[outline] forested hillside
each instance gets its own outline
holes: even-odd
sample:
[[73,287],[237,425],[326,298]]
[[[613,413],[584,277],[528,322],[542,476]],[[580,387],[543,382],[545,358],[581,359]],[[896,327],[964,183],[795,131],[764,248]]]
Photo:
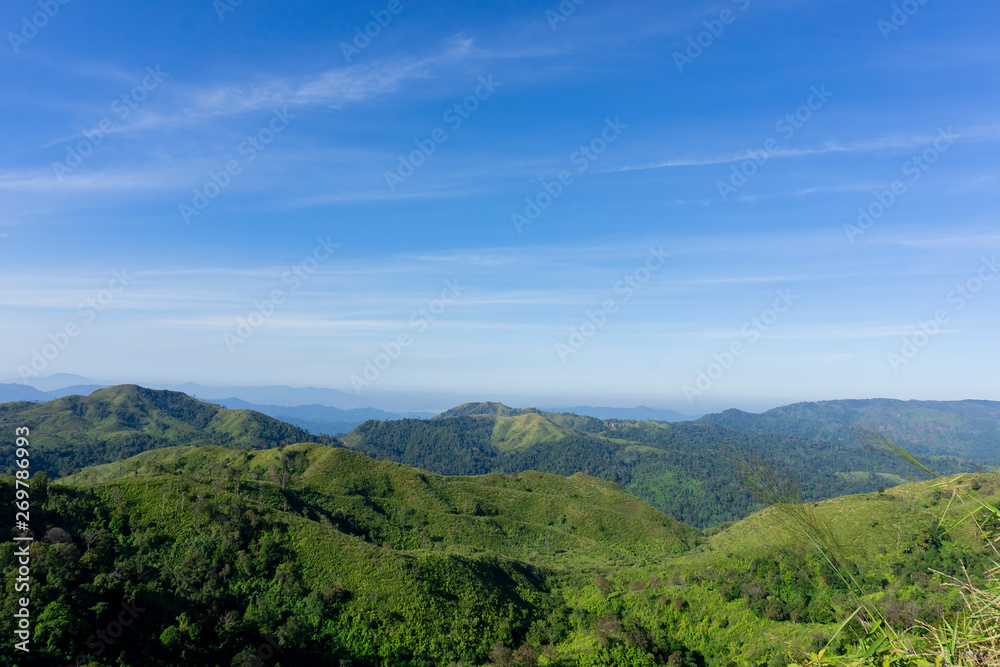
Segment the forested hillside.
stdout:
[[699,418],[698,423],[719,425],[738,430],[795,435],[802,437],[830,440],[850,439],[844,430],[843,425],[863,424],[883,429],[889,436],[915,453],[932,456],[949,455],[967,459],[982,460],[994,465],[1000,464],[1000,402],[979,400],[947,401],[905,401],[890,399],[858,399],[799,403],[782,406],[757,415],[733,409]]
[[327,436],[312,436],[304,430],[250,410],[230,410],[194,399],[180,392],[152,390],[134,385],[123,385],[95,391],[88,396],[68,396],[43,403],[20,402],[0,404],[0,433],[4,434],[0,448],[0,471],[12,475],[14,467],[13,429],[26,426],[31,430],[33,447],[32,470],[45,470],[51,477],[59,477],[84,467],[113,461],[155,448],[174,446],[222,445],[239,449],[262,449],[280,445],[314,440],[325,444],[333,440]]
[[[704,528],[745,517],[759,507],[736,479],[722,449],[721,443],[762,452],[787,466],[801,487],[805,500],[820,500],[850,493],[870,492],[915,478],[913,473],[903,460],[870,450],[847,437],[825,440],[764,430],[736,429],[707,422],[664,422],[607,420],[526,409],[512,409],[497,403],[472,403],[450,410],[431,420],[368,421],[345,437],[345,445],[374,457],[383,457],[443,474],[462,475],[536,470],[563,475],[581,472],[615,482],[630,493],[684,523]],[[953,457],[934,457],[934,467],[945,473],[976,469],[979,461]]]
[[[601,571],[610,576],[617,565],[659,562],[666,555],[684,553],[700,539],[700,532],[677,523],[605,482],[580,475],[567,478],[530,472],[514,477],[445,478],[389,462],[376,463],[355,452],[311,444],[254,452],[211,447],[153,450],[128,461],[123,474],[116,464],[90,470],[62,485],[32,488],[39,541],[32,545],[37,620],[33,658],[20,664],[57,664],[95,655],[86,637],[115,617],[122,601],[145,609],[136,624],[100,660],[135,665],[252,664],[258,648],[272,638],[280,664],[431,664],[460,660],[479,665],[506,650],[532,654],[595,623],[583,606],[576,611],[559,591],[571,582],[587,586]],[[668,634],[659,631],[656,651],[694,655]],[[604,639],[609,657],[634,653],[631,641]],[[14,609],[13,578],[6,578],[4,611]],[[0,547],[5,570],[13,564],[13,542]],[[12,664],[11,632],[4,632],[4,664]],[[10,480],[4,484],[4,502],[13,500]]]
[[[680,521],[702,528],[743,518],[759,507],[732,475],[720,445],[724,443],[762,452],[788,466],[809,501],[851,493],[868,492],[916,478],[903,461],[861,447],[842,426],[885,419],[891,430],[935,434],[915,448],[943,473],[971,470],[996,458],[996,420],[989,422],[997,404],[987,402],[923,403],[879,400],[795,404],[757,415],[732,410],[691,422],[624,421],[508,407],[498,403],[468,403],[433,418],[368,421],[354,429],[344,440],[351,449],[446,475],[512,474],[531,469],[566,476],[579,472],[608,480]],[[115,461],[147,450],[172,446],[222,445],[239,449],[259,449],[309,440],[332,445],[336,441],[249,410],[230,410],[177,393],[128,385],[97,390],[89,396],[70,396],[44,403],[10,403],[0,405],[0,429],[10,435],[16,426],[28,426],[34,434],[33,468],[56,478],[87,466]],[[13,471],[12,438],[6,438],[0,448],[0,470]],[[945,419],[951,420],[948,428],[930,428]]]

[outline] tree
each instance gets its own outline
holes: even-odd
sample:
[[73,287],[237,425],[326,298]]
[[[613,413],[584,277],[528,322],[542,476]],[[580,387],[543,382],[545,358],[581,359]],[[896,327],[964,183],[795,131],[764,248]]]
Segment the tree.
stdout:
[[38,616],[35,628],[35,642],[42,643],[49,651],[58,652],[62,648],[70,645],[74,637],[78,632],[80,615],[74,612],[69,605],[58,601],[52,601]]
[[30,494],[34,497],[38,497],[44,494],[48,500],[49,492],[49,485],[50,481],[49,477],[45,471],[40,471],[33,476],[29,485]]

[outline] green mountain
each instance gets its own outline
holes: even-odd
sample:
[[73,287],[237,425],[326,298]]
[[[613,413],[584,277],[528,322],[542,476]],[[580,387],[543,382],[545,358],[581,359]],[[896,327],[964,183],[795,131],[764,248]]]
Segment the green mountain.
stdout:
[[842,425],[869,425],[881,428],[892,438],[915,453],[931,455],[948,455],[1000,464],[1000,402],[979,400],[945,401],[905,401],[890,399],[863,399],[797,403],[773,409],[758,415],[734,409],[701,417],[697,423],[720,425],[737,430],[786,434],[826,440],[840,440],[846,438]]
[[[132,630],[104,649],[120,663],[134,665],[251,664],[257,649],[273,638],[280,664],[410,664],[485,663],[497,646],[518,649],[532,636],[539,645],[569,632],[577,622],[559,591],[570,582],[589,583],[600,572],[618,566],[657,563],[661,557],[686,552],[701,539],[700,533],[646,506],[611,484],[579,474],[566,478],[538,473],[449,479],[390,462],[375,462],[356,452],[312,443],[261,451],[241,451],[216,447],[159,449],[146,452],[125,462],[91,468],[46,489],[34,485],[32,520],[39,540],[32,547],[36,623],[32,664],[54,664],[101,655],[88,648],[87,637],[114,619],[122,601],[145,610]],[[0,544],[0,559],[6,572],[14,563],[14,542]],[[16,598],[12,577],[5,577],[4,610],[13,610]],[[11,632],[5,632],[3,657],[12,665]],[[689,655],[674,639],[663,639],[663,648]],[[8,479],[2,499],[13,501],[13,487]]]
[[469,402],[461,405],[441,413],[434,418],[437,419],[464,416],[486,416],[495,417],[516,416],[533,413],[537,414],[542,411],[532,408],[525,408],[521,409],[508,407],[498,402]]
[[[93,467],[53,485],[37,478],[31,484],[32,654],[15,652],[11,625],[21,594],[14,589],[17,543],[0,542],[0,566],[4,571],[2,664],[241,665],[568,665],[782,666],[832,639],[852,602],[841,581],[774,507],[706,537],[631,497],[613,484],[580,474],[564,477],[535,472],[446,477],[336,447],[299,444],[255,451],[216,447],[155,449],[118,464]],[[879,494],[856,495],[818,503],[812,511],[840,544],[842,562],[898,627],[958,611],[963,601],[927,569],[959,574],[964,563],[975,578],[984,570],[982,540],[967,530],[946,531],[942,517],[952,508],[947,487],[922,481]],[[976,474],[948,484],[975,488],[986,499],[1000,496],[1000,475]],[[845,627],[835,645],[865,632],[856,622]],[[13,482],[7,478],[0,502],[14,502]]]
[[314,440],[331,442],[327,436],[310,436],[307,431],[250,410],[230,410],[196,400],[180,392],[150,390],[133,384],[96,390],[88,396],[73,395],[42,403],[19,402],[0,404],[0,432],[3,436],[0,452],[0,470],[12,475],[14,468],[14,432],[17,427],[27,427],[31,430],[32,470],[45,470],[50,476],[57,477],[89,465],[109,462],[147,450],[173,446],[221,445],[238,449],[262,449],[284,444]]
[[[619,484],[628,492],[682,522],[702,528],[744,518],[758,508],[756,501],[744,491],[719,445],[723,443],[761,452],[787,466],[802,488],[805,500],[814,501],[896,485],[914,477],[912,472],[902,460],[869,450],[845,438],[818,439],[805,426],[777,431],[716,424],[706,421],[676,423],[610,420],[530,409],[513,409],[498,403],[469,403],[427,420],[368,421],[343,438],[346,446],[376,458],[385,458],[447,475],[475,475],[496,472],[511,474],[530,469],[566,476],[580,471]],[[933,466],[944,473],[975,469],[980,460],[935,455]]]

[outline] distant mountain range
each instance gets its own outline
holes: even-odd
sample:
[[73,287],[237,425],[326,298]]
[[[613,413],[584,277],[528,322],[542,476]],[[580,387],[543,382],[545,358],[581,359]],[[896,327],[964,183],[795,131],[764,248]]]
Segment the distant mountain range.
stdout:
[[[360,397],[337,390],[311,387],[265,386],[222,386],[216,387],[187,382],[180,384],[148,384],[149,388],[182,392],[196,398],[216,400],[234,397],[257,404],[287,406],[310,405],[321,405],[349,409],[368,407],[358,405]],[[78,393],[85,395],[96,389],[127,383],[101,383],[78,375],[58,374],[50,376],[31,378],[26,382],[11,381],[0,384],[0,398],[10,397],[10,400],[44,400]],[[436,411],[410,411],[421,416],[432,416]]]
[[427,416],[423,414],[406,413],[402,414],[388,412],[373,408],[361,408],[346,410],[323,405],[304,405],[294,406],[266,405],[251,403],[239,398],[225,398],[210,401],[231,409],[244,409],[253,410],[300,427],[315,433],[322,433],[331,435],[346,434],[362,423],[369,420],[388,420]]
[[22,386],[29,386],[43,392],[47,392],[80,386],[109,386],[86,377],[72,374],[59,373],[54,375],[34,377],[23,380],[12,380],[6,381],[10,384],[16,384]]
[[10,383],[0,385],[0,403],[18,401],[46,401],[70,395],[87,395],[98,389],[105,388],[105,385],[75,385],[52,390],[41,390],[29,385]]
[[[414,407],[428,404],[427,398],[405,397],[370,399],[371,405],[359,405],[360,397],[337,390],[311,387],[265,386],[230,386],[214,387],[193,383],[143,385],[151,388],[182,392],[196,398],[235,408],[253,409],[315,432],[333,434],[346,432],[368,419],[429,418],[442,411]],[[82,376],[66,374],[31,378],[27,383],[14,382],[0,383],[0,402],[24,400],[43,401],[70,395],[87,395],[94,390],[114,385],[100,383]],[[694,420],[702,415],[681,414],[673,410],[642,406],[626,408],[613,407],[574,406],[570,407],[545,407],[550,412],[566,412],[606,419],[649,419],[672,422]]]

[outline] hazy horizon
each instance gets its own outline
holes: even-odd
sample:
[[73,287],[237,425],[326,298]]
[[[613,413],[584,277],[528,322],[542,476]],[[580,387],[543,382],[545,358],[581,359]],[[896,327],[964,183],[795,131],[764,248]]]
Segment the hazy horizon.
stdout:
[[[291,396],[279,405],[323,404],[343,409],[366,408],[372,407],[393,412],[441,412],[465,403],[474,402],[499,402],[514,408],[564,409],[580,407],[612,408],[616,409],[645,408],[673,411],[682,415],[699,416],[733,408],[756,413],[799,402],[880,399],[909,401],[960,400],[992,400],[974,396],[951,399],[887,396],[866,396],[834,397],[773,402],[746,400],[734,402],[707,402],[696,408],[682,402],[668,403],[649,398],[605,397],[590,395],[542,395],[518,394],[486,395],[475,392],[459,392],[445,393],[400,391],[373,393],[367,396],[359,396],[346,392],[336,399],[294,401]],[[28,385],[45,392],[93,384],[109,386],[131,384],[159,389],[184,390],[188,384],[213,389],[257,389],[271,386],[276,389],[340,391],[336,388],[301,385],[277,385],[257,384],[233,385],[222,382],[190,382],[178,383],[149,380],[94,378],[72,375],[53,375],[24,380],[12,379],[8,381]],[[227,398],[239,398],[237,390],[233,396],[200,397],[209,401]],[[251,403],[268,403],[272,401],[243,399]]]

